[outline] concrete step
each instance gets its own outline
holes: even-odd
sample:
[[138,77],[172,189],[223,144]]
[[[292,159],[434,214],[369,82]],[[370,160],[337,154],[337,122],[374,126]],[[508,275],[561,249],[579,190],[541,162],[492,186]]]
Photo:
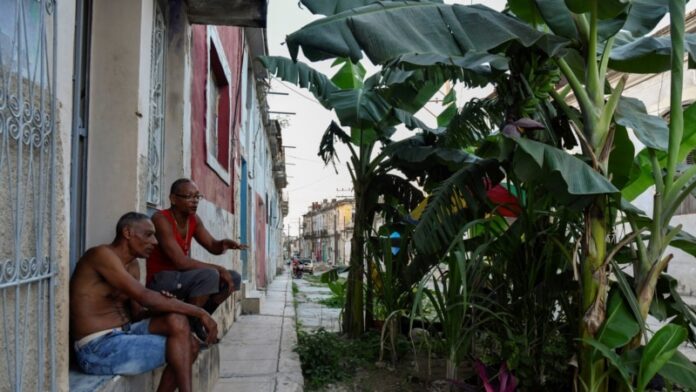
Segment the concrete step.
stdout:
[[242,306],[241,313],[245,315],[260,314],[261,310],[266,294],[265,292],[257,290],[246,290],[246,286],[241,304]]

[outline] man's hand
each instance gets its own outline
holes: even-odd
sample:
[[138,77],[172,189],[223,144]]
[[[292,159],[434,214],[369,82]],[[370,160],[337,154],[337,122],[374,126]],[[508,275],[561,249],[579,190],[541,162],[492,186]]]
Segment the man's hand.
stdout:
[[235,288],[232,276],[228,270],[222,267],[219,267],[218,270],[220,275],[220,279],[221,279],[226,283],[228,290],[228,292],[232,292]]
[[223,245],[224,245],[226,249],[232,249],[243,250],[248,248],[247,244],[242,244],[230,239],[226,239],[224,240],[223,241]]
[[176,296],[168,291],[162,290],[159,292],[164,296],[170,299],[176,299]]
[[214,344],[218,342],[218,333],[217,324],[211,316],[206,313],[202,318],[201,316],[201,321],[207,333],[206,343],[210,345],[210,344]]

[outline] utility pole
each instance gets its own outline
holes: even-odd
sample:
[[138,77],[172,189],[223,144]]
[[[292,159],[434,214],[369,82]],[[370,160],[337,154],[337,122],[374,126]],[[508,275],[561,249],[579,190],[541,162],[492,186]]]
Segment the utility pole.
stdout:
[[337,264],[338,260],[338,240],[339,234],[337,228],[337,223],[338,213],[339,211],[337,206],[335,206],[334,213],[334,257],[333,259],[334,265]]
[[298,217],[298,249],[299,257],[302,257],[302,240],[303,242],[302,234],[301,217]]

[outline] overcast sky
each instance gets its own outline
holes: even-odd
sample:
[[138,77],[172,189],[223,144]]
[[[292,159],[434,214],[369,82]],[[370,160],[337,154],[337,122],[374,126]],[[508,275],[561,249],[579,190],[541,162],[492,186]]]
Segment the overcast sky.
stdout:
[[[286,170],[288,177],[288,185],[285,190],[289,198],[289,214],[285,220],[285,233],[290,225],[290,235],[297,235],[298,221],[314,201],[352,195],[350,180],[345,164],[345,159],[341,158],[341,166],[337,165],[338,175],[331,166],[326,167],[317,154],[320,139],[324,131],[335,116],[319,104],[310,92],[291,84],[273,80],[271,86],[271,92],[286,93],[290,95],[268,95],[270,111],[292,112],[297,114],[287,116],[272,114],[275,118],[287,118],[288,123],[282,131],[283,143],[286,147]],[[317,18],[305,9],[300,9],[296,0],[271,0],[269,4],[267,33],[270,54],[289,57],[288,49],[283,43],[287,35]],[[331,76],[330,62],[312,63],[313,67]],[[344,188],[347,191],[337,191]]]

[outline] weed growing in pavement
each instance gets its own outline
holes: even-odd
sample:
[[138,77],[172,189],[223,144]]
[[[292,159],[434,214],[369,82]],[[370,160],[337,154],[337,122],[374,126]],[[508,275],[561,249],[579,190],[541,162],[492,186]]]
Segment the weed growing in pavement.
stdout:
[[333,296],[325,298],[324,298],[318,301],[317,302],[321,304],[330,308],[343,308],[344,306],[345,301],[345,297],[339,297],[331,295]]
[[296,297],[299,292],[299,288],[295,282],[293,282],[292,285],[292,291],[293,297]]
[[344,338],[337,333],[327,331],[322,328],[313,333],[298,330],[298,345],[294,350],[299,354],[302,365],[302,369],[306,384],[307,390],[315,390],[328,384],[348,379],[352,376],[357,368],[372,366],[379,356],[379,333],[368,333],[358,340],[349,340]]
[[310,275],[306,274],[308,275],[303,275],[303,279],[309,286],[318,287],[326,286],[326,283],[322,282],[321,279],[321,275]]
[[294,282],[293,282],[291,287],[293,296],[293,305],[295,316],[295,325],[296,331],[300,332],[301,324],[301,320],[300,322],[298,315],[297,317],[298,311],[298,301],[297,297],[299,293],[299,289],[298,285]]

